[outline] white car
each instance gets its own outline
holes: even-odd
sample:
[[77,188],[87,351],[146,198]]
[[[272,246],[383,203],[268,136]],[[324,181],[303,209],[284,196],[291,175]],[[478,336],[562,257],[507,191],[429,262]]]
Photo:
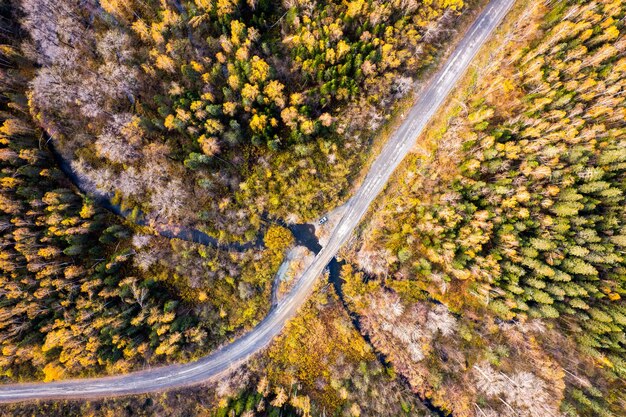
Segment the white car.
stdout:
[[324,224],[328,221],[328,217],[327,216],[323,216],[325,217],[320,218],[318,222],[319,225],[323,225]]

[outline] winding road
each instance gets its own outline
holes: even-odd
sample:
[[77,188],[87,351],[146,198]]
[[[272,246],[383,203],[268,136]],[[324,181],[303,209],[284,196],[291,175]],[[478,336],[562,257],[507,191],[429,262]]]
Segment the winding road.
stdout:
[[322,272],[362,219],[371,204],[384,187],[396,168],[414,145],[417,138],[465,71],[478,51],[512,6],[515,0],[491,0],[463,37],[450,57],[422,91],[416,103],[407,115],[403,123],[387,142],[373,164],[359,189],[347,204],[345,212],[326,245],[320,250],[312,264],[304,272],[290,293],[251,331],[233,342],[198,360],[187,364],[163,366],[123,375],[90,379],[78,379],[47,383],[33,383],[4,385],[0,387],[0,402],[13,402],[40,399],[67,399],[108,397],[159,391],[206,382],[222,375],[230,369],[239,365],[264,348],[282,331],[287,321],[294,316],[307,299]]

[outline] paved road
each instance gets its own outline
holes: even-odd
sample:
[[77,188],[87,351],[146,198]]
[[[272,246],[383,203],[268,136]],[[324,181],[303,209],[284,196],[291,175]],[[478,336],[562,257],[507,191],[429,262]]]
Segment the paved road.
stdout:
[[335,229],[327,244],[317,255],[313,263],[303,274],[288,296],[276,307],[251,331],[234,342],[195,362],[182,365],[165,366],[119,376],[90,379],[78,379],[59,382],[5,385],[0,388],[0,402],[14,402],[34,399],[93,398],[158,391],[200,383],[222,375],[230,368],[238,365],[267,346],[282,330],[287,320],[293,317],[306,300],[321,273],[340,248],[347,240],[366,212],[369,206],[381,191],[398,165],[414,145],[416,139],[464,72],[479,49],[512,6],[515,0],[492,0],[470,28],[452,55],[424,90],[402,124],[385,145],[381,153],[373,163],[368,174],[359,189],[348,203],[345,213]]

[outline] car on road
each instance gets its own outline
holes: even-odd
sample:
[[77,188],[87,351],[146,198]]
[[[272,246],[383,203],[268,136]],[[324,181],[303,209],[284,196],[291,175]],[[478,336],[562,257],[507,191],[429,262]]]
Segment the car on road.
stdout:
[[323,217],[319,219],[318,224],[321,225],[325,224],[328,220],[328,217],[327,216],[323,216]]

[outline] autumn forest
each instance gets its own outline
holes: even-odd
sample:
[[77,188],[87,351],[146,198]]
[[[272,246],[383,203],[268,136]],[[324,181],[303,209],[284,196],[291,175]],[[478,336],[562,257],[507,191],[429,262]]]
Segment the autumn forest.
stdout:
[[[0,416],[169,416],[272,417],[287,416],[622,417],[626,410],[626,2],[613,0],[0,0]],[[347,229],[391,140],[405,134],[413,144],[380,192],[373,192],[364,215]],[[431,84],[456,69],[454,50],[470,43],[476,50],[446,94]],[[421,130],[411,131],[413,112],[431,93],[443,102]],[[480,45],[476,34],[491,8],[504,10]],[[121,391],[105,390],[108,378],[124,377]],[[44,393],[60,381],[70,384],[63,395]],[[82,381],[102,381],[97,396]],[[206,372],[192,380],[194,365]],[[11,395],[22,387],[35,394]]]

